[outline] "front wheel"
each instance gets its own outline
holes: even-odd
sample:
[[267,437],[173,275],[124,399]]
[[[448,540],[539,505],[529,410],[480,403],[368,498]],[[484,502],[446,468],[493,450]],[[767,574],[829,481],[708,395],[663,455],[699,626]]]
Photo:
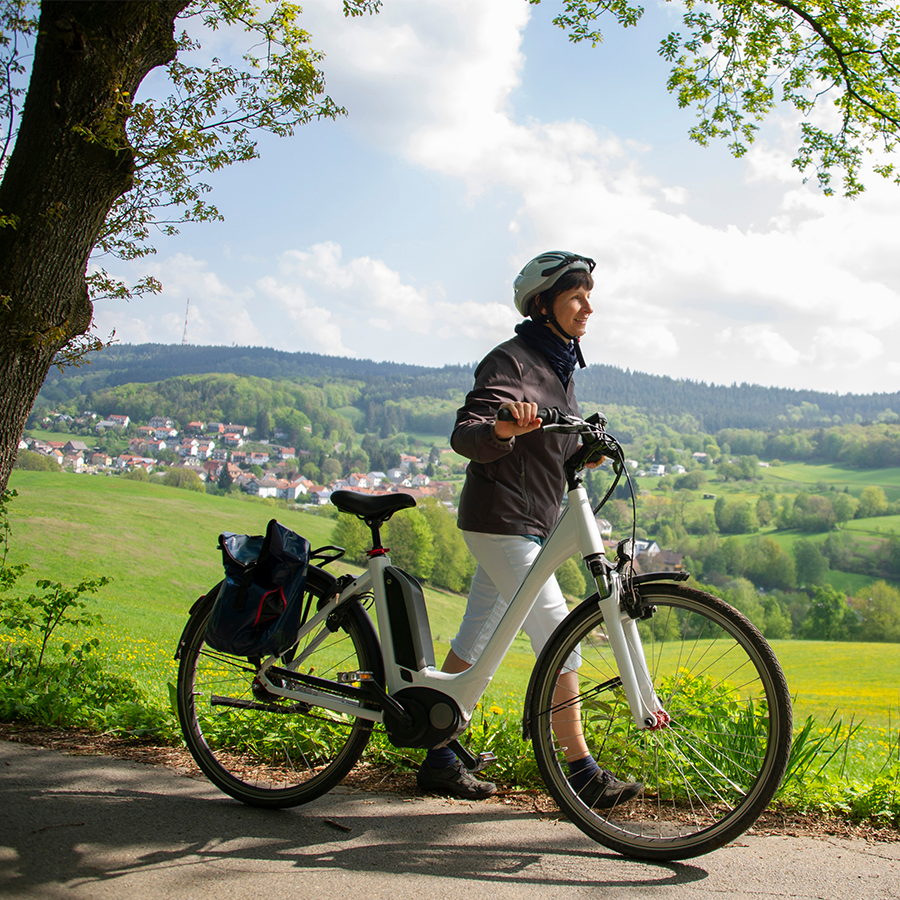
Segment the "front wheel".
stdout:
[[[560,625],[543,652],[537,668],[528,713],[537,763],[551,795],[577,827],[601,844],[630,857],[671,861],[702,855],[729,842],[749,828],[774,796],[786,769],[790,750],[792,718],[790,698],[784,675],[770,647],[750,621],[717,597],[679,585],[660,583],[638,586],[643,603],[656,608],[653,617],[639,624],[647,663],[657,695],[671,718],[668,726],[655,731],[637,729],[633,722],[598,603],[585,602]],[[634,799],[607,809],[588,808],[568,781],[563,749],[554,738],[551,720],[559,675],[570,670],[580,654],[577,698],[560,703],[570,713],[578,710],[588,747],[599,764],[620,778],[643,783],[643,791]]]
[[[217,787],[243,803],[270,808],[294,806],[314,799],[334,787],[356,763],[370,738],[373,722],[314,707],[269,693],[256,677],[260,660],[233,656],[211,649],[204,639],[213,604],[214,591],[192,613],[180,642],[177,693],[178,713],[185,741],[198,766]],[[285,662],[304,656],[299,671],[334,680],[338,672],[371,671],[380,681],[381,661],[370,618],[359,605],[351,601],[344,606],[333,631],[326,625],[282,656]],[[310,567],[305,590],[312,595],[312,609],[329,594],[335,579],[324,571]]]

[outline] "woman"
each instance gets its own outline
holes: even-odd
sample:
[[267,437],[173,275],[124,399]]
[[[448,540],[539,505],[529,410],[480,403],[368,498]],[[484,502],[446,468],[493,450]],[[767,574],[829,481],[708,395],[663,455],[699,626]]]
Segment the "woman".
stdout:
[[[591,300],[593,259],[554,250],[529,261],[515,281],[515,304],[520,313],[531,318],[515,327],[517,336],[493,349],[475,369],[475,384],[458,414],[451,442],[454,450],[470,459],[460,500],[458,522],[468,546],[478,562],[461,626],[442,669],[452,673],[464,671],[476,661],[546,538],[559,518],[565,489],[564,460],[576,450],[577,438],[571,435],[533,433],[542,425],[536,411],[543,406],[578,415],[572,376],[577,363],[585,367],[579,344],[592,311]],[[643,786],[619,781],[595,763],[583,739],[578,707],[554,714],[552,726],[569,764],[569,780],[587,805],[609,807],[635,796]],[[430,750],[417,775],[419,788],[478,800],[496,791],[494,783],[477,780],[447,747]],[[537,655],[568,610],[555,578],[548,580],[523,626]],[[561,676],[556,704],[579,695],[577,671]],[[514,421],[498,421],[497,414],[502,407],[511,411]]]

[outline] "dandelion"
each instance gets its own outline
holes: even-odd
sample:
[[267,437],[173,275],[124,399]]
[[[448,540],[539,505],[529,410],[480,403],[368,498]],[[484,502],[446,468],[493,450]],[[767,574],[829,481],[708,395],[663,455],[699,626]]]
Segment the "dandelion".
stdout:
[[489,713],[496,715],[503,715],[504,711],[502,708],[494,704],[490,706]]

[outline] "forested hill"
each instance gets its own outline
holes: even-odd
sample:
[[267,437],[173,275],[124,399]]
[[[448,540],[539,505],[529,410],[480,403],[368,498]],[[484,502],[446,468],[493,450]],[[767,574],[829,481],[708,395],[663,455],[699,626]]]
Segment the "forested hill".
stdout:
[[606,365],[591,365],[577,376],[579,398],[586,401],[636,407],[663,418],[681,413],[693,414],[703,430],[712,433],[724,428],[765,429],[792,423],[808,426],[832,422],[836,416],[844,423],[859,422],[866,424],[884,418],[886,412],[900,413],[900,392],[871,394],[837,394],[745,384],[727,386],[703,382],[687,381],[626,370]]
[[[289,353],[268,348],[145,344],[141,345],[115,345],[91,356],[91,365],[61,372],[52,368],[42,392],[44,403],[66,402],[102,389],[129,383],[150,383],[191,374],[230,373],[272,379],[349,379],[366,382],[368,396],[396,400],[415,397],[449,398],[451,390],[466,392],[472,384],[473,364],[438,368],[302,353]],[[900,392],[865,395],[844,395],[766,387],[747,384],[726,386],[634,372],[606,365],[592,365],[575,376],[580,401],[605,406],[633,406],[661,418],[691,414],[702,429],[711,433],[723,428],[771,428],[793,423],[806,426],[829,423],[838,417],[842,423],[883,420],[887,411],[900,412]]]
[[337,357],[308,353],[292,353],[269,348],[146,344],[112,346],[89,356],[90,364],[77,369],[70,368],[61,372],[51,368],[42,392],[47,399],[67,400],[102,389],[130,383],[154,383],[178,376],[217,373],[226,373],[272,379],[347,379],[366,382],[370,387],[384,387],[394,400],[407,396],[445,396],[448,389],[468,390],[471,386],[473,366],[447,366],[441,369],[397,363]]

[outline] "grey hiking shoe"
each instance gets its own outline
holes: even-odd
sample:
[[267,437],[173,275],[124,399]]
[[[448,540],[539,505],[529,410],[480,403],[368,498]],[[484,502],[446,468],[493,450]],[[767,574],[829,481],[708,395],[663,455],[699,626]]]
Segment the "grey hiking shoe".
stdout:
[[417,773],[417,783],[420,790],[424,792],[454,795],[466,799],[478,800],[487,798],[495,793],[497,789],[495,783],[479,780],[467,771],[460,760],[456,761],[447,767],[433,768],[423,761]]
[[625,782],[618,779],[608,770],[601,769],[599,774],[593,778],[580,790],[576,790],[576,794],[583,803],[590,808],[608,809],[627,802],[631,800],[643,791],[643,784],[639,782]]

